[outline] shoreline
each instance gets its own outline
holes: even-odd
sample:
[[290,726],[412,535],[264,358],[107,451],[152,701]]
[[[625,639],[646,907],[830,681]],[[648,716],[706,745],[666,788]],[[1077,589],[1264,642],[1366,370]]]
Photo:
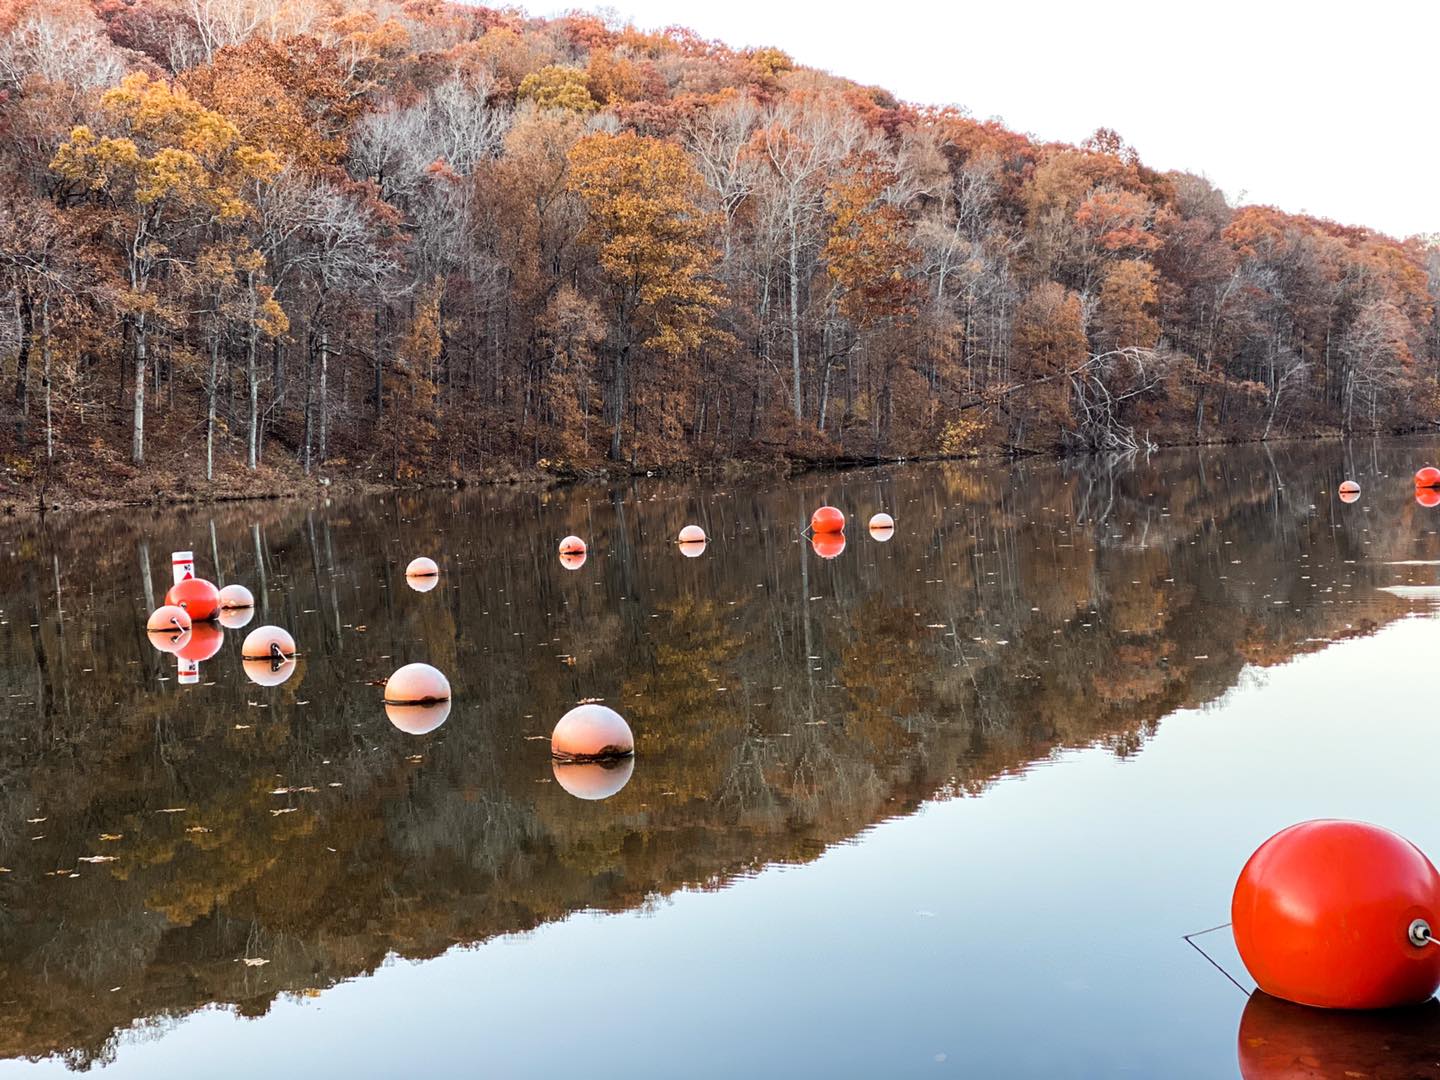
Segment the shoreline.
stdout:
[[210,484],[211,490],[158,491],[150,496],[109,498],[62,488],[47,495],[48,485],[0,496],[0,515],[9,520],[19,521],[82,513],[111,513],[124,510],[203,507],[242,502],[275,502],[317,497],[350,497],[508,486],[544,488],[596,482],[612,483],[635,478],[665,478],[770,474],[778,479],[812,473],[894,465],[945,462],[993,463],[1044,460],[1059,462],[1195,448],[1332,442],[1350,439],[1412,439],[1431,433],[1420,431],[1363,435],[1324,433],[1278,437],[1175,441],[1156,444],[1155,451],[1095,451],[1072,453],[1045,451],[1011,452],[997,447],[973,454],[906,456],[874,456],[848,455],[818,458],[784,457],[769,459],[726,458],[703,464],[689,462],[666,465],[602,467],[567,474],[515,467],[460,475],[429,483],[361,479],[353,476],[275,477],[248,491],[221,484]]

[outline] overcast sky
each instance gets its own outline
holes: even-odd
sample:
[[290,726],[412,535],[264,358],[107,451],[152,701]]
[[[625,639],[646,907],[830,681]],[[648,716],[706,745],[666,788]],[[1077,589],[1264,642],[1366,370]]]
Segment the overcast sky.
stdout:
[[[1126,0],[1050,3],[841,0],[824,4],[776,0],[615,0],[608,4],[564,5],[615,12],[646,29],[681,24],[734,46],[776,45],[805,65],[885,88],[914,103],[962,105],[978,118],[996,117],[1041,139],[1080,141],[1100,125],[1116,129],[1153,167],[1201,172],[1231,196],[1405,235],[1440,231],[1436,110],[1440,5],[1433,1],[1289,4],[1271,0],[1137,3]],[[530,11],[551,10],[531,0]]]

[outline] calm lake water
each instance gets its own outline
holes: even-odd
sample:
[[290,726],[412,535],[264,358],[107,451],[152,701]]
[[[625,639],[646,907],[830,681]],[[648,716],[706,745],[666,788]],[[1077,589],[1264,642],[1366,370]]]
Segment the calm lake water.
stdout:
[[[1255,998],[1224,929],[1195,940],[1243,985],[1235,986],[1183,937],[1226,922],[1234,879],[1251,851],[1277,829],[1312,816],[1356,817],[1390,826],[1440,858],[1440,736],[1432,671],[1440,654],[1440,512],[1416,505],[1409,475],[1440,456],[1435,443],[1413,441],[1174,452],[1128,462],[919,465],[740,483],[642,481],[619,487],[486,491],[61,518],[0,531],[0,1074],[96,1069],[106,1076],[1079,1077],[1440,1076],[1440,1007],[1354,1026]],[[265,689],[246,678],[234,629],[188,687],[145,637],[142,619],[170,583],[170,551],[194,549],[200,574],[255,591],[255,621],[289,628],[304,657],[286,683]],[[601,699],[625,715],[638,738],[633,776],[607,800],[582,800],[556,782],[545,741],[556,720],[580,699]],[[378,682],[409,661],[432,662],[451,678],[454,710],[431,735],[405,735],[386,719]],[[821,559],[799,531],[823,501],[852,516],[844,552]],[[412,591],[402,568],[423,553],[443,568],[433,592]],[[670,540],[693,521],[713,538],[702,557],[684,558]],[[556,542],[573,531],[591,543],[581,570],[561,568]],[[890,542],[872,541],[862,523],[883,508],[899,522]],[[1345,477],[1365,487],[1354,506],[1332,494]]]

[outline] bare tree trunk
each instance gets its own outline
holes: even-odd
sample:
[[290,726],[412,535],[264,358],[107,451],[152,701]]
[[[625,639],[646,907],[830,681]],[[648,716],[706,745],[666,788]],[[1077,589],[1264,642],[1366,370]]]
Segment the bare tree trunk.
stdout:
[[318,435],[318,460],[322,467],[328,453],[328,341],[328,329],[322,321],[320,328],[319,381],[318,394],[319,398]]
[[147,341],[146,314],[142,311],[136,316],[134,326],[134,382],[132,440],[132,462],[138,466],[144,463],[144,416],[145,386],[147,374]]
[[617,352],[612,392],[614,412],[609,457],[617,462],[623,459],[621,454],[626,392],[625,382],[628,362],[629,345],[627,341]]
[[258,467],[258,428],[259,424],[258,393],[259,388],[257,359],[258,345],[258,331],[254,274],[251,270],[247,275],[247,289],[249,293],[249,314],[246,338],[246,366],[249,404],[247,467],[253,471]]
[[48,459],[53,459],[54,453],[51,381],[52,375],[52,355],[50,301],[48,288],[42,299],[41,317],[42,386],[44,402],[46,455]]
[[16,422],[16,437],[21,446],[25,445],[29,395],[29,379],[30,357],[34,335],[33,299],[29,288],[17,273],[17,299],[19,312],[20,332],[14,398],[17,411]]
[[209,338],[209,360],[206,389],[207,394],[206,443],[206,481],[213,481],[213,448],[217,414],[217,405],[219,338],[218,330],[212,329]]
[[793,412],[797,423],[801,421],[803,414],[802,382],[799,301],[799,252],[798,231],[793,222],[790,229],[790,243],[788,277],[791,323],[790,329],[791,347]]

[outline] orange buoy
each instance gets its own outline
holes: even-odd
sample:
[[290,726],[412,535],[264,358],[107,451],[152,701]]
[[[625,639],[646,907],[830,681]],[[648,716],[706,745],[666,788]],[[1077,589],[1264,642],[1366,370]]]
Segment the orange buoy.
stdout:
[[438,575],[439,568],[435,561],[427,557],[417,557],[408,564],[405,573],[408,578],[434,577]]
[[703,529],[696,525],[687,525],[680,530],[677,539],[678,544],[703,543],[707,542],[707,537]]
[[188,641],[192,628],[192,621],[185,609],[172,605],[163,605],[151,613],[147,621],[147,635],[152,645],[159,651],[173,653]]
[[1440,489],[1426,488],[1420,488],[1416,490],[1415,499],[1418,505],[1425,508],[1430,509],[1440,506]]
[[573,571],[581,569],[584,565],[588,556],[584,550],[577,552],[560,552],[558,557],[561,564],[565,569]]
[[1291,826],[1270,838],[1249,858],[1237,881],[1232,902],[1233,934],[1242,960],[1262,991],[1288,1001],[1325,1008],[1375,1009],[1424,1002],[1440,987],[1440,945],[1429,943],[1430,929],[1440,924],[1440,873],[1414,844],[1383,828],[1352,821],[1316,820]]
[[269,624],[257,628],[248,634],[241,646],[242,664],[246,674],[253,682],[263,686],[274,686],[284,682],[293,674],[295,667],[296,646],[293,637],[283,629]]
[[424,663],[412,663],[403,666],[393,673],[385,683],[384,699],[387,704],[430,704],[451,699],[451,689],[447,677],[435,667]]
[[1434,1000],[1408,1008],[1379,1011],[1324,1010],[1302,1007],[1259,992],[1252,994],[1242,1013],[1237,1040],[1239,1069],[1244,1080],[1302,1080],[1338,1077],[1394,1079],[1439,1076],[1440,1003]]
[[183,659],[198,663],[211,659],[218,653],[224,641],[223,631],[213,623],[204,623],[198,622],[193,625],[187,640],[174,650],[175,655]]
[[165,604],[183,607],[193,622],[202,622],[212,619],[220,609],[219,589],[212,583],[204,579],[191,577],[174,584],[165,597]]
[[227,629],[238,629],[247,626],[254,618],[254,608],[222,608],[216,616],[216,621],[223,627]]
[[1430,466],[1426,466],[1417,471],[1414,478],[1415,486],[1419,488],[1433,489],[1440,488],[1440,469]]
[[821,534],[842,533],[845,526],[845,516],[840,510],[832,506],[826,505],[816,510],[812,516],[810,523],[810,528],[814,533]]
[[677,545],[680,551],[686,558],[695,558],[703,554],[708,545],[707,541],[703,539],[698,541],[689,541],[681,542]]
[[634,772],[635,759],[633,754],[616,760],[584,762],[566,762],[552,759],[552,770],[557,783],[571,795],[582,800],[595,801],[602,800],[614,795],[626,786]]
[[634,754],[634,736],[626,722],[616,711],[597,703],[586,703],[573,708],[560,719],[552,733],[550,754],[557,760],[571,762],[590,762],[616,759]]
[[190,630],[192,626],[192,618],[186,610],[176,605],[166,604],[154,610],[147,619],[147,632],[171,634]]
[[845,550],[846,540],[843,533],[818,533],[812,537],[812,547],[816,555],[827,560],[836,558]]
[[575,555],[584,555],[587,551],[587,545],[579,536],[569,535],[562,539],[559,546],[559,554],[564,555],[568,554]]
[[232,584],[220,588],[218,595],[220,611],[249,609],[254,607],[254,598],[249,589],[244,586],[236,584]]

